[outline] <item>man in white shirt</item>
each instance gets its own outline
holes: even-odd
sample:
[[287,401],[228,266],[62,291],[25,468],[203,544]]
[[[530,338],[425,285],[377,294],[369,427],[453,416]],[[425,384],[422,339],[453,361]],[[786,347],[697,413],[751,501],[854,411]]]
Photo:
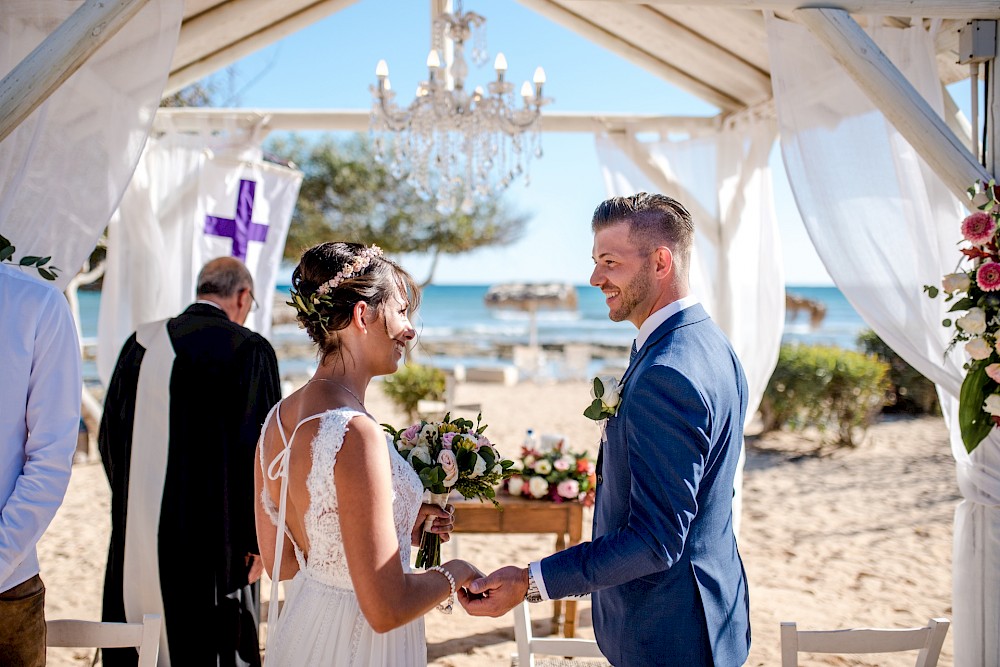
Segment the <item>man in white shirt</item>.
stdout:
[[0,665],[45,665],[44,586],[40,577],[36,546],[62,502],[69,482],[79,428],[82,384],[80,352],[76,329],[66,300],[57,289],[11,267],[0,264],[0,348],[3,352],[3,380],[0,384]]

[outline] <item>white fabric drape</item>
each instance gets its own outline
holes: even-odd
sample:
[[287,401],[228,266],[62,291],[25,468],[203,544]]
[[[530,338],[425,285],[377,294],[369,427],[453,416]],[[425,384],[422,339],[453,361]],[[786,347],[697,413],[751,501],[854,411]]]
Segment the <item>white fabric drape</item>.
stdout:
[[[785,297],[780,242],[774,213],[771,176],[768,161],[775,137],[774,121],[749,115],[732,120],[715,135],[678,141],[640,142],[634,137],[621,134],[597,137],[597,147],[608,193],[612,196],[633,194],[643,190],[663,193],[683,203],[692,214],[696,232],[690,274],[691,289],[728,337],[743,364],[749,387],[748,422],[753,418],[777,361],[784,321]],[[734,529],[739,533],[742,498],[742,455],[734,500]]]
[[[261,139],[252,130],[245,133],[234,131],[219,135],[171,134],[149,139],[132,181],[108,227],[108,254],[98,322],[97,366],[99,379],[107,387],[122,344],[141,323],[175,316],[194,300],[197,275],[204,263],[213,258],[233,255],[244,261],[253,276],[259,308],[249,316],[245,326],[266,336],[270,335],[274,292],[280,261],[303,173],[262,160]],[[249,208],[253,227],[266,231],[266,238],[246,240],[239,249],[231,238],[206,232],[208,215],[233,222],[243,182],[254,184]]]
[[[51,264],[63,269],[57,283],[63,289],[93,250],[134,171],[165,85],[179,32],[184,4],[167,0],[151,0],[0,144],[0,232],[17,246],[17,257],[25,255],[52,256]],[[76,0],[6,0],[0,4],[0,73],[8,73],[83,3]]]
[[[961,443],[956,413],[964,356],[961,348],[944,357],[951,331],[941,325],[947,306],[942,299],[930,299],[921,291],[924,284],[939,285],[943,274],[954,271],[959,261],[960,222],[967,212],[913,150],[805,28],[769,16],[767,22],[774,89],[783,155],[792,190],[808,232],[825,267],[842,293],[877,334],[910,364],[937,383],[957,465],[958,484],[964,499],[956,510],[953,570],[953,623],[956,666],[965,667],[1000,664],[1000,438],[993,434],[969,456]],[[933,35],[918,27],[909,29],[879,29],[873,38],[924,97],[940,111],[942,90],[937,77],[933,53]],[[942,609],[913,610],[919,618],[943,613]]]

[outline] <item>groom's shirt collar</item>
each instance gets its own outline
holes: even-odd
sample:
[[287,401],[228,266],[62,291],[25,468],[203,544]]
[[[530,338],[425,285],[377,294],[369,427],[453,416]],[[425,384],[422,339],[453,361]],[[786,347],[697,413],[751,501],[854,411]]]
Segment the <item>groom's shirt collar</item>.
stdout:
[[668,319],[675,314],[700,302],[694,295],[688,295],[661,308],[650,315],[642,324],[639,329],[636,339],[636,349],[640,350],[653,332]]

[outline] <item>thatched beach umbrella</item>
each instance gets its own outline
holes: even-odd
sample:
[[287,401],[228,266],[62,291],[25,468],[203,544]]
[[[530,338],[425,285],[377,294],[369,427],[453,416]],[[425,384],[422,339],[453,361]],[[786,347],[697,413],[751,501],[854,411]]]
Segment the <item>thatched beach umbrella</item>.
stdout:
[[515,310],[528,313],[530,318],[529,346],[534,349],[538,347],[536,313],[540,310],[553,310],[576,311],[578,304],[576,288],[572,284],[564,283],[507,283],[491,286],[483,299],[488,306],[500,309]]

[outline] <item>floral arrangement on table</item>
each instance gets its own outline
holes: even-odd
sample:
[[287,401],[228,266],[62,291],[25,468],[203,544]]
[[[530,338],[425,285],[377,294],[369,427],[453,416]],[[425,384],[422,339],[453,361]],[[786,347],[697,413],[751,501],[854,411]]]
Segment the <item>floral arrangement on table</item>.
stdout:
[[[442,421],[421,421],[399,430],[389,425],[381,425],[389,433],[396,449],[410,464],[418,474],[431,503],[444,508],[452,491],[458,491],[465,499],[478,498],[482,501],[490,500],[499,510],[501,505],[495,500],[496,489],[512,472],[514,461],[503,459],[496,448],[484,434],[487,425],[481,423],[481,413],[475,423],[463,418],[451,419],[447,413]],[[432,517],[427,520],[415,562],[416,567],[427,568],[440,565],[441,547],[440,535],[428,532]]]
[[517,471],[504,482],[505,490],[509,495],[557,502],[578,501],[589,507],[593,505],[596,486],[596,466],[590,455],[584,452],[575,452],[565,447],[565,440],[560,440],[550,449],[544,451],[531,447],[523,447],[519,461],[516,465]]
[[945,354],[962,342],[969,359],[964,365],[966,376],[961,387],[959,399],[959,424],[964,445],[968,452],[973,451],[992,429],[1000,426],[1000,255],[998,225],[1000,218],[1000,188],[992,180],[969,187],[968,195],[977,211],[966,217],[961,224],[963,238],[960,258],[956,271],[943,277],[941,289],[927,284],[923,289],[932,299],[944,293],[946,302],[953,302],[948,312],[966,314],[943,320],[942,325],[956,329]]

